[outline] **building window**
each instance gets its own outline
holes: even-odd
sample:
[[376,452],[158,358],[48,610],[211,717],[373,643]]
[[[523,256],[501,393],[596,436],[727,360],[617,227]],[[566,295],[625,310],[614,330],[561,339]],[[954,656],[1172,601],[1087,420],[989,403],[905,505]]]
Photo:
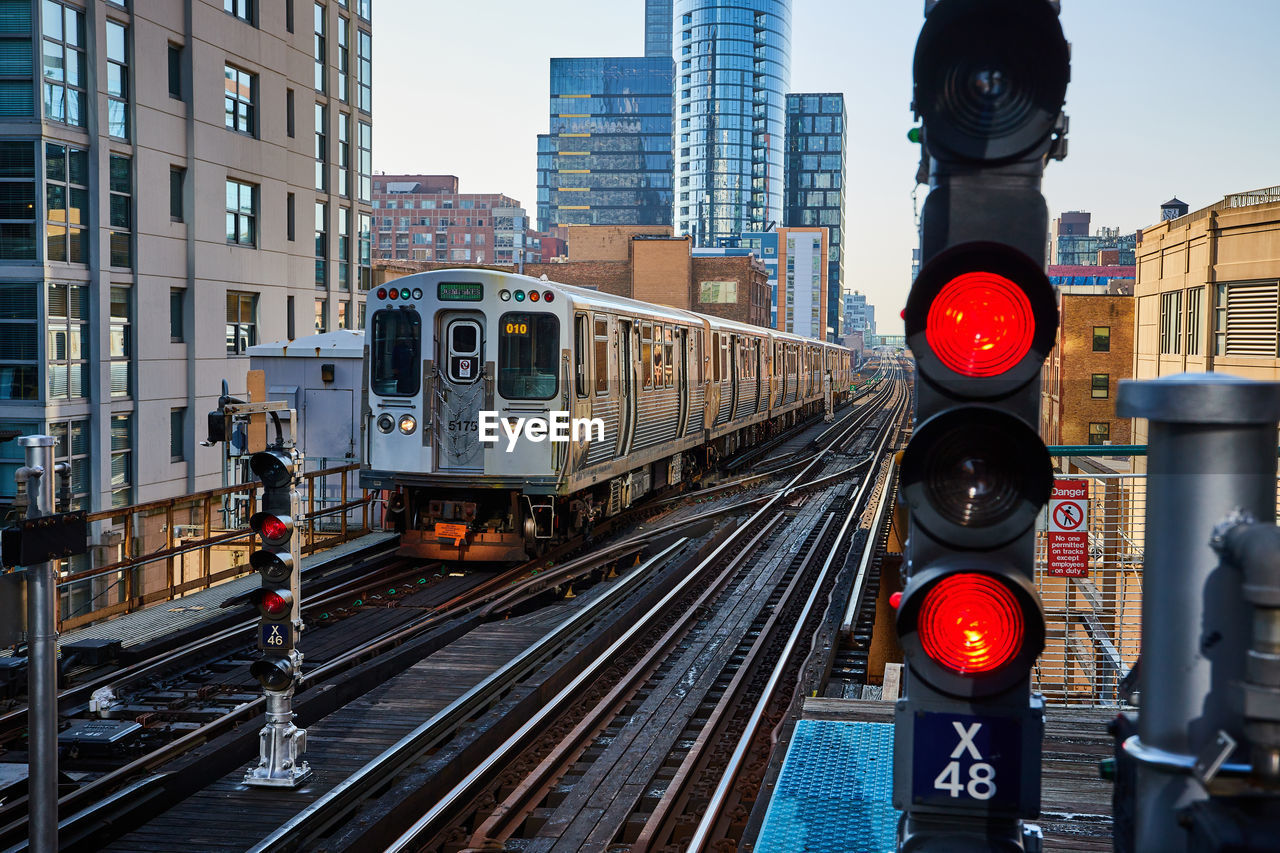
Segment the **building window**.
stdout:
[[327,239],[327,203],[317,202],[315,206],[315,287],[322,289],[327,286],[327,260],[328,256]]
[[230,65],[224,65],[224,81],[225,127],[234,131],[250,135],[255,135],[255,110],[257,75]]
[[[358,287],[363,292],[369,290],[371,282],[371,254],[372,216],[361,212],[359,216],[358,247]],[[362,320],[360,328],[364,328]]]
[[327,300],[323,299],[315,299],[315,317],[314,324],[316,333],[319,334],[327,332]]
[[372,162],[371,155],[372,149],[371,126],[368,122],[360,121],[358,129],[358,150],[359,200],[365,202],[370,201],[371,191],[370,186],[372,170],[371,166]]
[[0,349],[0,400],[37,400],[39,395],[38,326],[39,322],[37,296],[41,285],[36,283],[14,282],[0,282],[0,335],[5,344]]
[[[32,5],[30,0],[0,0],[0,21],[5,22],[0,28],[0,35],[4,40],[0,45],[5,60],[0,63],[0,116],[32,119],[35,107],[32,84],[34,69],[31,37],[33,33],[32,20]],[[0,463],[0,476],[7,476],[6,469]]]
[[89,286],[54,283],[48,287],[47,364],[48,394],[49,400],[66,400],[89,397],[89,375],[87,364],[89,351],[88,308]]
[[132,162],[130,158],[122,155],[111,154],[109,159],[110,221],[110,266],[128,268],[132,268],[131,242],[132,238]]
[[366,112],[371,112],[371,33],[359,29],[357,39],[358,48],[357,59],[358,99],[358,108]]
[[1092,352],[1110,352],[1110,327],[1102,326],[1095,326],[1093,329],[1093,335]]
[[289,87],[286,91],[286,133],[289,138],[295,138],[295,103],[294,90]]
[[54,144],[46,144],[46,260],[83,264],[87,262],[84,233],[89,220],[88,193],[88,159],[85,151]]
[[32,141],[14,141],[2,140],[0,144],[0,260],[36,260],[36,168],[35,147]]
[[256,345],[256,318],[257,294],[227,291],[226,343],[228,355],[244,355],[248,347]]
[[1160,354],[1180,354],[1181,348],[1182,291],[1172,291],[1161,294]]
[[341,299],[337,304],[338,315],[336,329],[343,330],[349,329],[348,313],[349,309],[349,302]]
[[131,394],[130,370],[131,346],[131,322],[130,289],[126,287],[111,287],[109,356],[110,396],[114,398],[128,398]]
[[186,408],[171,408],[170,421],[171,462],[180,462],[185,460],[184,446],[185,442],[185,432]]
[[106,20],[107,75],[107,89],[108,101],[107,126],[109,135],[118,138],[129,139],[128,103],[129,91],[128,66],[128,28],[112,20]]
[[1091,374],[1091,398],[1106,399],[1109,395],[1109,374]]
[[1227,284],[1215,284],[1214,330],[1214,355],[1226,355],[1227,309]]
[[256,246],[256,186],[227,178],[226,183],[226,236],[227,242],[251,247]]
[[254,0],[223,0],[224,6],[224,11],[250,24],[254,24]]
[[1089,434],[1088,441],[1089,445],[1102,445],[1110,443],[1110,426],[1109,422],[1104,422],[1100,423],[1094,422],[1089,424]]
[[86,79],[84,13],[51,0],[43,0],[43,73],[44,113],[47,118],[70,125],[85,126],[87,99],[85,92]]
[[350,291],[349,266],[351,257],[350,248],[351,209],[343,207],[339,209],[337,249],[338,261],[338,290],[343,291]]
[[291,242],[295,241],[296,235],[295,194],[291,192],[286,195],[286,232],[287,240]]
[[326,60],[325,27],[325,6],[319,3],[315,3],[314,11],[314,90],[325,93]]
[[86,509],[89,493],[90,472],[89,465],[89,422],[86,418],[51,422],[47,426],[48,434],[55,438],[54,452],[55,462],[67,462],[70,468],[70,480],[71,494],[70,511]]
[[1188,290],[1186,341],[1186,355],[1202,355],[1201,342],[1205,291],[1205,287],[1197,287]]
[[315,169],[315,189],[322,192],[326,191],[327,187],[326,175],[327,171],[327,147],[326,140],[327,108],[322,104],[316,103],[315,108],[314,147]]
[[181,167],[171,166],[170,173],[170,213],[171,221],[180,222],[184,221],[184,207],[183,203],[186,169]]
[[111,507],[129,506],[132,502],[132,415],[113,415],[110,420],[111,460]]
[[338,127],[338,194],[347,198],[351,197],[350,176],[350,148],[349,129],[350,115],[341,112]]
[[183,100],[182,69],[184,49],[181,45],[168,44],[168,89],[170,98]]
[[370,20],[371,16],[371,10],[372,0],[358,0],[357,7],[357,12],[360,17],[366,20]]
[[348,19],[343,16],[338,16],[337,43],[337,64],[338,98],[345,103],[349,101],[348,84],[349,58],[350,49],[349,38],[350,25]]
[[184,341],[184,312],[185,290],[178,288],[172,288],[170,292],[170,330],[171,342],[180,343]]

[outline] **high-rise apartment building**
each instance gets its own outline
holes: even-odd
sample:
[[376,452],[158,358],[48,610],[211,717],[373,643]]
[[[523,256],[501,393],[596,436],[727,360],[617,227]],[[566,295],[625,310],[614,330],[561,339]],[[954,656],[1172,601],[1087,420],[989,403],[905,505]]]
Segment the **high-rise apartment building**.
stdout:
[[[56,459],[70,463],[73,506],[96,511],[219,485],[222,450],[197,447],[206,412],[215,407],[222,378],[243,394],[250,344],[358,324],[369,270],[371,167],[371,0],[265,3],[254,0],[40,0],[0,0],[0,298],[6,344],[0,354],[0,429],[56,436]],[[0,496],[14,494],[12,471],[22,461],[19,447],[0,443]]]
[[672,202],[672,110],[672,62],[668,56],[625,58],[611,57],[553,58],[551,62],[550,133],[538,135],[538,229],[545,232],[556,226],[575,224],[610,225],[671,225]]
[[790,80],[791,0],[676,0],[674,17],[675,77],[675,232],[693,236],[696,246],[715,246],[749,231],[766,231],[783,220],[783,143],[785,128],[785,96]]
[[383,260],[448,261],[452,262],[507,265],[540,262],[542,250],[529,226],[527,214],[519,201],[502,194],[464,194],[459,192],[459,179],[451,175],[378,175],[373,179],[373,207],[376,236],[375,258]]
[[777,312],[775,325],[777,329],[821,340],[825,340],[825,319],[827,315],[827,277],[828,233],[825,228],[817,227],[784,228],[777,229],[778,253]]
[[784,224],[791,227],[806,226],[822,226],[828,229],[828,250],[826,339],[833,342],[841,331],[842,290],[844,279],[843,241],[845,192],[844,187],[846,120],[844,97],[839,93],[795,93],[786,95],[786,140]]

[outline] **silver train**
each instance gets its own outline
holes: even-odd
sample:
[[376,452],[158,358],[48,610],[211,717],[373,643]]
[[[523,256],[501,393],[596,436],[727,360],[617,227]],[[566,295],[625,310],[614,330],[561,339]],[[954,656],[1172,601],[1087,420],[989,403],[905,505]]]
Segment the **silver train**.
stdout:
[[838,404],[850,394],[851,353],[842,347],[794,335],[524,276],[474,268],[410,274],[368,293],[362,487],[387,491],[389,520],[403,531],[401,553],[444,560],[511,561],[526,559],[624,509],[648,492],[692,481],[726,455],[771,435],[824,407],[824,382]]

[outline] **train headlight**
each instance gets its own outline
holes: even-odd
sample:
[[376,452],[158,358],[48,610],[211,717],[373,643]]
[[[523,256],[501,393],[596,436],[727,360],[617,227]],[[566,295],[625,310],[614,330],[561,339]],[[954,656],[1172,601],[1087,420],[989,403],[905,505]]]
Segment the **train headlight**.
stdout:
[[416,418],[410,414],[403,414],[399,420],[399,429],[402,433],[407,435],[412,433],[416,428]]
[[380,432],[387,434],[391,433],[395,427],[395,420],[393,416],[388,413],[382,413],[377,420],[377,426]]

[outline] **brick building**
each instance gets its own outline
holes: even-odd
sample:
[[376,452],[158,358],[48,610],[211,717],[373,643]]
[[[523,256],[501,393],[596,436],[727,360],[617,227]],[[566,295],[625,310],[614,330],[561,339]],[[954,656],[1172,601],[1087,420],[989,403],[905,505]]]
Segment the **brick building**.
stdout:
[[[673,237],[671,226],[569,226],[568,261],[560,263],[525,263],[525,274],[534,277],[545,275],[553,281],[762,326],[768,326],[769,312],[768,276],[761,260],[753,255],[692,257],[692,237]],[[394,261],[375,267],[375,284],[414,272],[476,265],[472,264]],[[510,272],[509,266],[481,265]]]
[[376,175],[373,180],[373,206],[375,241],[372,254],[375,259],[511,264],[518,262],[523,252],[525,262],[539,262],[542,258],[538,237],[530,228],[526,212],[519,201],[500,193],[460,193],[458,177],[450,175]]
[[1134,321],[1135,301],[1132,296],[1087,292],[1074,292],[1063,288],[1058,295],[1060,322],[1055,346],[1049,354],[1042,377],[1041,433],[1047,445],[1094,445],[1131,443],[1131,420],[1115,416],[1115,398],[1118,380],[1131,378],[1134,349]]

